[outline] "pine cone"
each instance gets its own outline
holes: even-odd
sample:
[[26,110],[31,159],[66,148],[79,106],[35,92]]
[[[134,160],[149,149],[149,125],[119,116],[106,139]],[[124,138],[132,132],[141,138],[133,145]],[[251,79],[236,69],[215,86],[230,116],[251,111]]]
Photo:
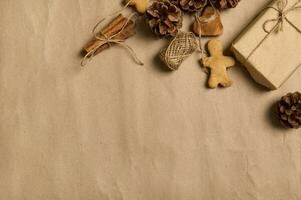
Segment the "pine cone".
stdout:
[[206,6],[207,2],[207,0],[179,0],[179,6],[182,10],[190,12],[195,12]]
[[156,1],[147,9],[146,13],[148,20],[148,22],[150,27],[156,35],[163,36],[175,36],[178,32],[178,31],[182,26],[183,17],[181,11],[177,6],[173,4],[168,1]]
[[215,0],[215,6],[219,9],[223,9],[232,8],[236,7],[240,0]]
[[297,92],[293,93],[288,93],[286,96],[282,97],[278,104],[278,111],[281,123],[285,126],[291,128],[296,128],[296,129],[301,127],[301,93]]

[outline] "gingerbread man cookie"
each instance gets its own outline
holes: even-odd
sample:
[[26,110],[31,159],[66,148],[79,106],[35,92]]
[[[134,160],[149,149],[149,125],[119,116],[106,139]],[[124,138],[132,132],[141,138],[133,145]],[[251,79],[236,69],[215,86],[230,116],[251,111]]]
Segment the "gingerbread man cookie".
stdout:
[[129,3],[129,5],[134,6],[135,6],[135,7],[137,11],[138,12],[142,14],[145,13],[147,7],[148,1],[149,0],[126,0],[126,3]]
[[203,60],[203,65],[211,70],[208,86],[211,88],[217,88],[219,85],[224,87],[228,87],[232,85],[232,82],[229,77],[227,73],[227,69],[235,65],[235,61],[232,57],[228,57],[223,55],[223,43],[217,40],[210,40],[208,44],[208,49],[211,56],[212,57],[205,57]]

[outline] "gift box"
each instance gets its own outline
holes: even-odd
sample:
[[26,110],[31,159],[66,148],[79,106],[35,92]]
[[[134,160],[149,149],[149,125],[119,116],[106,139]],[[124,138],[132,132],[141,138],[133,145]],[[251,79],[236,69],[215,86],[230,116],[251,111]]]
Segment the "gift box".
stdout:
[[235,41],[232,46],[232,50],[237,58],[247,69],[256,82],[271,89],[278,89],[293,73],[301,64],[301,0],[292,0],[288,1],[284,0],[271,1],[271,4],[262,11],[258,16]]

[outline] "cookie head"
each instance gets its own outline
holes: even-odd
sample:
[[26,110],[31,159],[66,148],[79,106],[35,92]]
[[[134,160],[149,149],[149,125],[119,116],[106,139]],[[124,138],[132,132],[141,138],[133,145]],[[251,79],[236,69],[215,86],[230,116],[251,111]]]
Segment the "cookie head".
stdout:
[[223,54],[223,47],[222,43],[218,40],[211,40],[208,44],[208,49],[210,53],[212,56],[219,55]]

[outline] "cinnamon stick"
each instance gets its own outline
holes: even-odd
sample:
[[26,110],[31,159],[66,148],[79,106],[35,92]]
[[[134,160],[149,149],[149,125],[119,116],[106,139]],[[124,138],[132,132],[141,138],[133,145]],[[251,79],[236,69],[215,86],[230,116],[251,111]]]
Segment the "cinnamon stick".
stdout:
[[[106,35],[107,38],[119,40],[124,40],[134,35],[135,33],[135,25],[133,21],[125,17],[121,14],[115,18],[96,35],[99,37],[104,39],[106,38],[102,35]],[[90,52],[95,50],[94,55],[96,55],[103,51],[105,49],[109,48],[111,44],[115,44],[113,43],[110,44],[106,42],[108,41],[102,41],[95,38],[94,38],[84,47],[82,52],[83,56],[84,56]],[[117,35],[112,38],[111,37],[116,34]]]

